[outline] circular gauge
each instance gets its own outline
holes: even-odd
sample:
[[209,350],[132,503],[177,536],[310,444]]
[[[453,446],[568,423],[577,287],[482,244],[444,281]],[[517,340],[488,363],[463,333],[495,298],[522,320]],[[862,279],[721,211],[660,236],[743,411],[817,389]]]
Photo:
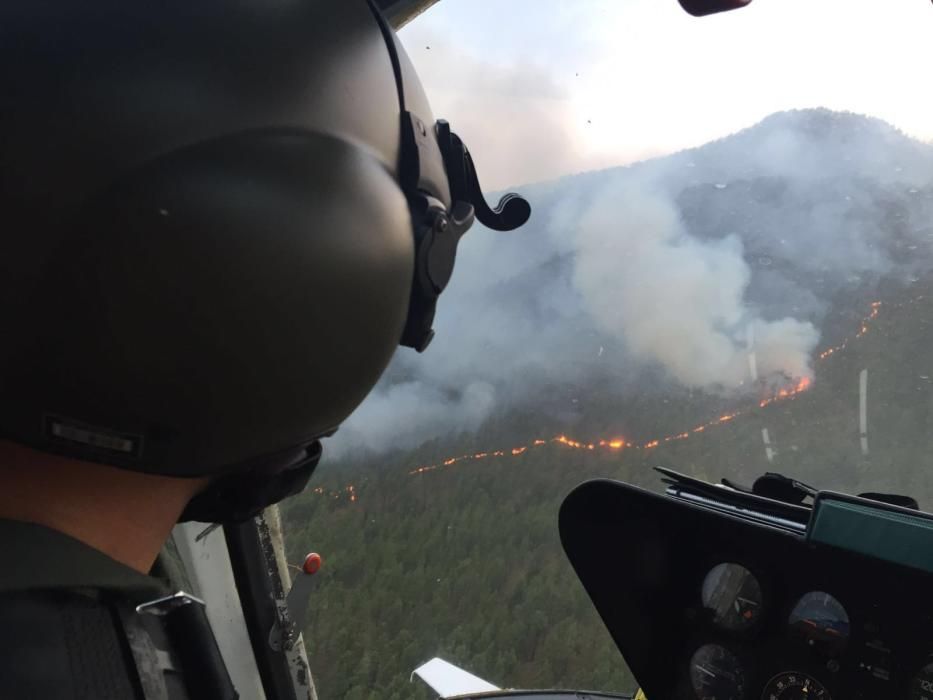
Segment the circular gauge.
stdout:
[[762,610],[762,596],[760,584],[753,574],[741,565],[733,563],[722,563],[712,568],[703,581],[701,594],[703,607],[712,612],[714,624],[725,630],[734,631],[743,631],[754,625],[759,618]]
[[764,690],[761,700],[831,700],[831,696],[820,682],[805,674],[794,672],[786,672],[777,675],[769,681]]
[[911,683],[908,696],[908,700],[933,700],[933,661],[931,661],[916,675]]
[[742,700],[745,696],[745,674],[737,657],[721,645],[708,644],[699,648],[693,655],[690,662],[690,678],[698,700]]
[[830,594],[823,592],[810,592],[801,597],[794,608],[788,621],[791,638],[800,640],[816,651],[827,656],[839,656],[848,642],[850,626],[849,618],[843,606]]

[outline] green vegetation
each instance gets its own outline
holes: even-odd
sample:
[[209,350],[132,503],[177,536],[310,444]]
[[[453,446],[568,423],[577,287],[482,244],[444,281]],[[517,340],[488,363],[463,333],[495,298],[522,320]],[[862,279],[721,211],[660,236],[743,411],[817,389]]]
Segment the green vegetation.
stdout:
[[[616,405],[595,386],[579,395],[590,404],[586,427],[576,426],[569,434],[582,442],[620,435],[641,443],[666,434],[628,434],[625,428],[653,424],[675,433],[740,408],[743,415],[679,442],[663,443],[656,449],[580,450],[549,442],[513,456],[509,448],[556,434],[553,424],[537,428],[529,415],[500,418],[475,435],[462,435],[424,445],[413,453],[373,457],[367,462],[325,460],[308,491],[284,504],[289,561],[296,563],[309,550],[319,551],[325,560],[305,637],[321,698],[403,698],[423,696],[426,691],[408,681],[413,668],[438,655],[503,687],[566,687],[630,691],[635,684],[564,556],[557,533],[557,512],[562,497],[579,482],[594,477],[616,478],[655,488],[659,485],[650,468],[659,463],[711,480],[726,476],[749,482],[766,470],[780,471],[821,487],[855,491],[878,490],[911,493],[927,506],[933,505],[933,481],[928,477],[933,459],[933,356],[927,352],[933,338],[933,298],[921,283],[888,294],[866,334],[855,338],[872,299],[850,300],[851,310],[827,321],[823,348],[849,338],[848,346],[817,364],[813,387],[798,397],[759,407],[755,395],[727,402],[717,397],[681,397],[674,408],[666,398],[640,396],[638,401]],[[858,425],[858,373],[869,369],[869,455],[862,454]],[[449,456],[506,448],[505,456],[463,462],[412,475],[417,465],[442,463]],[[762,428],[767,428],[777,456],[769,464],[763,445]],[[619,558],[638,543],[619,542]],[[637,410],[637,423],[625,418]]]
[[[313,614],[305,634],[320,697],[385,698],[420,697],[423,691],[407,680],[413,668],[438,655],[502,686],[546,687],[629,688],[633,681],[560,549],[555,519],[562,495],[583,478],[600,475],[626,476],[608,456],[586,455],[584,459],[553,446],[517,457],[409,476],[402,461],[394,459],[378,474],[336,463],[323,468],[317,483],[341,487],[354,478],[358,501],[311,493],[292,500],[284,510],[290,561],[298,561],[306,549],[321,551],[326,563],[312,603]],[[466,440],[451,447],[461,450],[472,448]]]

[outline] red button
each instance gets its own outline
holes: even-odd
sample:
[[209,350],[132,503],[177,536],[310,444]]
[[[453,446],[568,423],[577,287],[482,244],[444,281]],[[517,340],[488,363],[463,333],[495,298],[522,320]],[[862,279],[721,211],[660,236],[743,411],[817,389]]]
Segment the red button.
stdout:
[[305,574],[312,575],[318,572],[322,565],[322,559],[320,555],[316,553],[309,553],[305,559],[302,568]]

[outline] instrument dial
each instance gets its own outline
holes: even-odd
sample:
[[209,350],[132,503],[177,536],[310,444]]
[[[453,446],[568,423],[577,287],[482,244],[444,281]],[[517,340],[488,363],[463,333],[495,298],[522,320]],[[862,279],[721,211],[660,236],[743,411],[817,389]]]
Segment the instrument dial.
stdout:
[[908,700],[933,700],[933,659],[919,671],[911,683],[908,696]]
[[749,629],[758,621],[762,611],[762,594],[760,584],[753,574],[741,565],[733,563],[722,563],[712,568],[703,581],[701,593],[703,607],[712,613],[714,625],[729,631],[740,632]]
[[841,603],[828,593],[815,591],[803,595],[794,608],[788,621],[790,636],[801,641],[819,653],[832,657],[839,656],[845,648],[849,638],[850,624],[848,615]]
[[740,662],[734,654],[722,646],[714,644],[708,644],[699,648],[693,655],[690,662],[690,677],[697,700],[743,700],[745,696],[745,674]]
[[831,696],[820,682],[805,674],[794,672],[784,672],[772,678],[766,686],[761,700],[831,700]]

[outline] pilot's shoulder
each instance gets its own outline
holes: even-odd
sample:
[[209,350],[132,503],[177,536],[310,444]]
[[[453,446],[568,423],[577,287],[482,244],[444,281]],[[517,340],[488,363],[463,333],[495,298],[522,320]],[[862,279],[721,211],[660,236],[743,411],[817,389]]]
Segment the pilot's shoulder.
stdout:
[[150,600],[167,594],[167,588],[161,580],[140,573],[97,550],[65,534],[38,524],[0,519],[0,549],[4,554],[6,566],[0,567],[0,594],[42,590],[95,589],[123,592],[129,599]]
[[0,646],[4,651],[0,658],[3,698],[39,698],[76,700],[80,698],[138,698],[135,664],[127,653],[123,626],[118,620],[118,610],[165,594],[164,586],[159,580],[143,575],[73,538],[41,525],[0,519],[0,550],[4,553],[6,566],[0,567]]

